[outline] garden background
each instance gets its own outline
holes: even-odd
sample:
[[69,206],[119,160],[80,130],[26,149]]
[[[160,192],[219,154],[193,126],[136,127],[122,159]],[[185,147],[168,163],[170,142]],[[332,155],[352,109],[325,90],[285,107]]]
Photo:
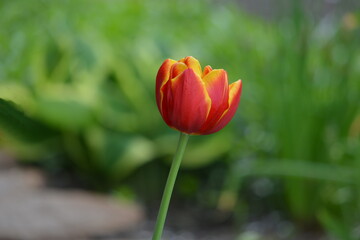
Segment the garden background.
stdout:
[[[178,178],[171,206],[167,227],[179,236],[185,231],[195,234],[200,229],[204,230],[225,229],[233,234],[227,239],[323,239],[356,240],[360,237],[360,2],[347,0],[289,1],[203,1],[144,1],[138,0],[42,1],[0,0],[0,159],[15,158],[22,168],[32,166],[43,170],[51,187],[85,189],[135,203],[143,207],[146,221],[151,225],[156,216],[161,196],[177,141],[178,133],[165,125],[157,109],[154,95],[155,77],[160,64],[167,58],[178,59],[191,55],[199,59],[202,64],[226,69],[230,83],[240,78],[243,82],[243,91],[238,112],[230,124],[223,130],[213,135],[191,137]],[[183,214],[184,219],[175,216]]]

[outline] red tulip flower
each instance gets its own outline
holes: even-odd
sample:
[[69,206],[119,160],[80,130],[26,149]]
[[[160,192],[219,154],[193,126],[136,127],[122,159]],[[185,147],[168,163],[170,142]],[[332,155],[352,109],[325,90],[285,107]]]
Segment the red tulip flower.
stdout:
[[242,84],[241,79],[229,85],[226,71],[222,69],[213,69],[208,65],[202,70],[199,62],[194,57],[187,57],[177,61],[170,59],[165,60],[158,72],[156,79],[156,99],[159,110],[165,122],[171,127],[181,132],[177,149],[171,166],[170,171],[165,187],[153,235],[152,240],[160,240],[161,238],[172,193],[176,179],[188,140],[189,134],[196,135],[207,135],[218,131],[227,125],[234,115],[237,109],[240,99]]
[[167,125],[184,133],[195,135],[207,135],[218,131],[225,127],[233,117],[237,109],[240,99],[242,84],[241,79],[229,85],[226,71],[222,69],[213,69],[207,65],[202,72],[200,62],[192,57],[187,57],[177,61],[170,59],[164,61],[159,70],[156,79],[156,95],[157,105],[162,116]]

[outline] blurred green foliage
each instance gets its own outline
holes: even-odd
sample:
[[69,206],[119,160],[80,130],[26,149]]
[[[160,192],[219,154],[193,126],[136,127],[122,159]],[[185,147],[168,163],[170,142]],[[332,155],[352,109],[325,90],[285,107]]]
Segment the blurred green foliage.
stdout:
[[169,162],[176,146],[177,134],[163,123],[154,101],[154,83],[157,69],[165,58],[179,59],[188,55],[196,56],[203,64],[226,69],[231,83],[241,77],[244,85],[242,99],[238,113],[230,125],[215,135],[192,137],[182,166],[185,170],[178,183],[179,193],[207,207],[217,207],[223,211],[233,212],[242,217],[275,210],[283,212],[286,217],[302,226],[321,224],[329,233],[341,239],[356,239],[355,226],[360,220],[360,178],[360,110],[360,19],[358,13],[349,13],[339,19],[326,19],[316,22],[304,14],[299,6],[293,5],[291,17],[267,21],[246,14],[233,2],[179,1],[108,1],[0,1],[0,8],[0,144],[24,161],[37,162],[46,166],[55,164],[55,169],[69,169],[90,185],[98,189],[115,189],[130,180],[149,184],[139,189],[148,195],[161,196],[151,185],[163,187],[164,174],[156,167],[159,162]]

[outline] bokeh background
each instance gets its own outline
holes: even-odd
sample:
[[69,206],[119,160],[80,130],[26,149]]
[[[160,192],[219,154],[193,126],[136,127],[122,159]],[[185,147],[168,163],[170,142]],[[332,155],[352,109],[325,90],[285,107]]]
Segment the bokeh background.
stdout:
[[219,1],[212,0],[152,1],[131,0],[22,1],[0,0],[0,150],[16,158],[21,165],[33,165],[45,171],[51,182],[58,187],[75,187],[126,198],[143,206],[150,221],[155,218],[171,160],[177,143],[178,133],[166,126],[157,109],[154,96],[155,77],[159,66],[167,58],[177,59],[191,55],[199,59],[202,64],[226,69],[230,83],[240,78],[243,82],[243,92],[239,109],[234,119],[225,129],[213,135],[191,137],[174,192],[169,226],[182,226],[176,215],[181,213],[194,232],[199,227],[218,228],[228,226],[238,239],[293,239],[306,233],[304,239],[326,239],[355,240],[360,238],[360,2],[355,0],[281,1]]

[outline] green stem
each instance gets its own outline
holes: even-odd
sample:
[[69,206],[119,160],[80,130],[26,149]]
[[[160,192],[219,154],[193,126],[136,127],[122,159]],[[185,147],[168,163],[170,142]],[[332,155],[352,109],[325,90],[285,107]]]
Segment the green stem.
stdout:
[[162,235],[163,230],[168,209],[175,182],[181,163],[188,140],[189,137],[190,136],[184,133],[181,133],[177,149],[173,160],[169,174],[164,191],[158,215],[152,240],[160,240]]

